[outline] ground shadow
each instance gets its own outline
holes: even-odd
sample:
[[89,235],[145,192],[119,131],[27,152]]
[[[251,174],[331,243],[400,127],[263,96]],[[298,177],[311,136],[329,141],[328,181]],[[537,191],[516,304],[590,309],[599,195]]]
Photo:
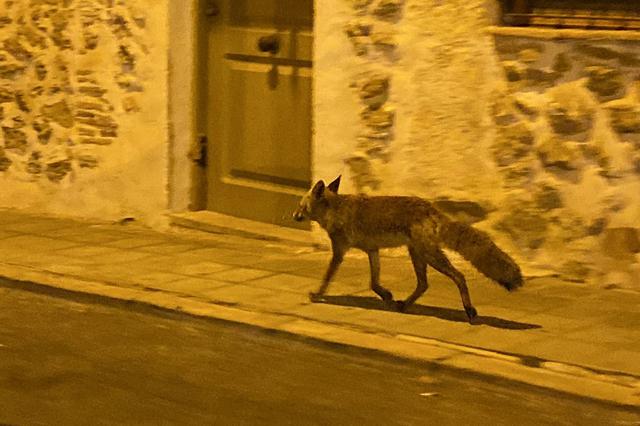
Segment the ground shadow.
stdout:
[[[391,311],[380,299],[367,296],[356,296],[342,295],[330,296],[323,296],[323,303],[342,306],[358,307],[365,309]],[[455,309],[431,306],[419,305],[417,304],[410,307],[405,314],[408,315],[415,315],[428,316],[450,321],[470,323],[464,311]],[[516,330],[522,330],[543,328],[539,325],[519,322],[488,316],[478,315],[471,324],[474,325],[485,325],[496,328]]]

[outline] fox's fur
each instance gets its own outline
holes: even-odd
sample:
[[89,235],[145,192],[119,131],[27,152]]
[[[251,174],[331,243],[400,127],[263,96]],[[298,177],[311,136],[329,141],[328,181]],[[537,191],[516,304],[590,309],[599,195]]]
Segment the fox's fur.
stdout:
[[[320,179],[302,199],[293,216],[298,221],[309,219],[317,222],[328,234],[331,240],[333,256],[322,283],[318,290],[310,295],[312,301],[320,301],[345,254],[351,248],[361,249],[368,254],[371,271],[371,288],[386,302],[402,312],[427,290],[426,268],[427,264],[452,279],[458,287],[467,316],[472,319],[478,314],[470,299],[465,278],[449,261],[441,247],[447,247],[458,252],[486,276],[511,291],[524,283],[520,269],[513,259],[493,243],[487,234],[461,222],[454,221],[438,210],[429,202],[418,197],[346,195],[338,194],[340,181],[340,176],[326,187]],[[417,288],[405,301],[394,301],[391,292],[379,284],[379,248],[408,246],[417,279]]]

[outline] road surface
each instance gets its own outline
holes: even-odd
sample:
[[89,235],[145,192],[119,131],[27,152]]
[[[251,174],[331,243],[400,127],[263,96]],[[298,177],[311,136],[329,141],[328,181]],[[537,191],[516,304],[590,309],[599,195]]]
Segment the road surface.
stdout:
[[305,425],[640,425],[640,412],[580,399],[514,383],[485,379],[418,363],[407,362],[371,352],[325,344],[224,322],[199,319],[133,304],[101,300],[94,297],[22,290],[19,284],[0,279],[0,424],[21,425],[35,424],[56,425],[90,424]]

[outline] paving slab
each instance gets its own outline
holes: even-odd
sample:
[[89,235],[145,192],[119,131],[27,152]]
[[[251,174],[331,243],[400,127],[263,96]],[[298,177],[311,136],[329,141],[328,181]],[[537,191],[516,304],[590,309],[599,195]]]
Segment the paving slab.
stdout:
[[[12,211],[0,211],[0,271],[6,276],[71,290],[141,301],[168,308],[302,334],[336,342],[374,348],[391,353],[543,385],[579,394],[584,391],[574,384],[586,382],[587,395],[617,401],[640,401],[640,309],[640,293],[605,290],[546,277],[528,280],[521,290],[511,293],[470,269],[464,261],[458,265],[467,277],[472,298],[480,316],[470,325],[462,308],[457,287],[447,278],[432,270],[429,275],[430,289],[407,313],[392,312],[369,288],[369,268],[366,254],[350,251],[327,294],[326,303],[310,303],[306,294],[319,286],[331,253],[277,239],[258,240],[242,235],[203,235],[191,232],[157,232],[141,227],[27,215]],[[408,256],[382,256],[382,282],[400,299],[413,291],[415,280]],[[536,360],[536,370],[526,365]],[[607,390],[608,382],[618,387]]]

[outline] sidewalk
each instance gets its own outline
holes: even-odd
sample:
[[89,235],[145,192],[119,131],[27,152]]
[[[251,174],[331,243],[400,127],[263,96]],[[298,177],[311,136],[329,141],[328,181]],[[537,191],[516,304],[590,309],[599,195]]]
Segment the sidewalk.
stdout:
[[[0,276],[75,291],[93,293],[113,298],[135,300],[194,314],[241,322],[328,341],[374,349],[397,355],[533,384],[575,394],[640,407],[640,294],[626,291],[595,289],[550,278],[530,278],[522,289],[511,294],[466,267],[462,268],[467,276],[472,299],[479,313],[478,325],[468,324],[455,284],[431,269],[428,291],[406,315],[388,311],[368,288],[369,277],[367,256],[354,251],[348,255],[329,290],[328,303],[309,304],[306,293],[318,286],[330,254],[299,243],[245,238],[231,235],[209,234],[177,229],[162,234],[133,224],[124,225],[82,221],[30,215],[12,210],[0,210]],[[409,257],[382,257],[381,262],[381,281],[399,299],[412,292],[415,281]]]

